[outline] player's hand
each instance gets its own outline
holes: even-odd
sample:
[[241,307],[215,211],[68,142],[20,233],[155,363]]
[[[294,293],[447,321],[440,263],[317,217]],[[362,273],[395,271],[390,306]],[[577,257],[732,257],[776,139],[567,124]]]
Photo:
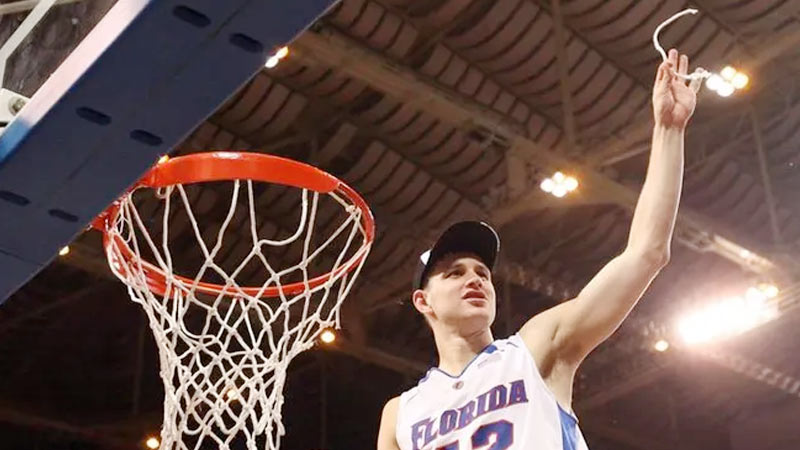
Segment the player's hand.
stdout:
[[659,66],[653,90],[653,98],[654,116],[656,124],[666,127],[684,129],[693,113],[696,105],[696,95],[702,83],[699,79],[693,80],[687,86],[687,81],[675,75],[673,70],[680,74],[687,74],[689,64],[688,56],[678,54],[677,50],[671,49],[668,54],[668,59]]

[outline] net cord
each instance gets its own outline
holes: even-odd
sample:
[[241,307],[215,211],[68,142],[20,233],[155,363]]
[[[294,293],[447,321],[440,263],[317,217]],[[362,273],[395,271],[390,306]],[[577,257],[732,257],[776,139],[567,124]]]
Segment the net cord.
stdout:
[[[366,236],[360,209],[335,192],[327,194],[348,214],[315,249],[313,237],[319,235],[316,225],[320,194],[302,190],[299,224],[287,239],[267,239],[259,236],[253,182],[248,180],[246,184],[251,251],[228,274],[215,260],[223,247],[223,238],[232,225],[241,193],[241,181],[234,181],[230,206],[212,242],[206,243],[185,189],[181,184],[158,189],[155,196],[163,202],[160,243],[154,241],[133,199],[135,191],[128,194],[120,203],[120,213],[111,225],[111,232],[129,247],[135,256],[132,262],[125,259],[116,239],[107,240],[112,271],[126,283],[132,300],[144,308],[157,344],[165,393],[162,448],[179,450],[200,449],[204,443],[213,442],[219,449],[229,449],[234,440],[243,435],[249,450],[255,450],[260,437],[268,450],[277,450],[285,430],[282,423],[283,390],[289,363],[295,356],[311,347],[322,329],[331,326],[340,327],[340,308],[361,270],[370,246],[356,238]],[[169,246],[173,200],[176,190],[204,260],[190,284],[174,276],[176,269]],[[303,238],[299,263],[277,270],[265,254],[266,248],[290,245]],[[268,276],[255,295],[248,295],[235,280],[255,258]],[[342,241],[341,250],[333,260],[330,278],[316,287],[310,284],[309,266],[321,261],[334,243]],[[278,298],[261,298],[268,286],[279,286],[282,278],[299,270],[306,291],[290,295],[278,289]],[[146,248],[152,256],[150,263],[164,271],[166,284],[165,295],[156,295],[149,289],[143,252]],[[223,289],[206,301],[196,296],[197,287],[210,272],[224,279]],[[354,244],[360,246],[353,252],[358,262],[352,271],[344,270],[343,261]],[[186,317],[199,312],[205,315],[200,330],[192,329]],[[299,316],[289,314],[299,309]]]

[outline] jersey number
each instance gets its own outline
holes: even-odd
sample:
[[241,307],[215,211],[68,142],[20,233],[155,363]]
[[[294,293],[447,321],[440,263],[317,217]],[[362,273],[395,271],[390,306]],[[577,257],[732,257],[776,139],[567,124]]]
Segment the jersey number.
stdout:
[[[485,450],[504,450],[509,448],[513,442],[513,424],[505,420],[502,420],[481,426],[471,437],[472,449],[477,450],[490,443],[493,435],[495,438],[495,443]],[[437,450],[459,450],[459,446],[458,441],[438,448]]]

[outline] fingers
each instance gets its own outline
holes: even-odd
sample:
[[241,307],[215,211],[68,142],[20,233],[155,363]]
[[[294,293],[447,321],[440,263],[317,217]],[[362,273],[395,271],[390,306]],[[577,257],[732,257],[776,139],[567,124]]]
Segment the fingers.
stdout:
[[681,75],[687,75],[688,67],[689,63],[687,55],[681,55],[679,61],[678,69],[678,73]]
[[677,50],[671,48],[668,53],[667,59],[660,64],[657,71],[656,83],[668,83],[672,81],[674,72],[677,68],[678,54]]
[[[685,76],[688,74],[689,66],[689,60],[687,55],[682,55],[675,49],[669,49],[667,60],[662,62],[658,69],[656,77],[656,84],[660,83],[676,81],[677,77],[674,74]],[[700,88],[700,80],[693,80],[689,85],[696,93]],[[684,83],[686,81],[680,80]]]
[[689,57],[685,55],[681,55],[678,51],[673,48],[669,50],[669,54],[667,57],[667,62],[672,70],[676,73],[680,75],[685,75],[689,73]]
[[679,54],[677,50],[673,48],[669,50],[668,57],[668,61],[673,69],[676,70],[678,67],[678,58]]
[[657,85],[664,82],[669,79],[670,75],[671,75],[670,70],[671,70],[670,65],[668,61],[663,61],[659,66],[657,70],[656,78],[655,83]]

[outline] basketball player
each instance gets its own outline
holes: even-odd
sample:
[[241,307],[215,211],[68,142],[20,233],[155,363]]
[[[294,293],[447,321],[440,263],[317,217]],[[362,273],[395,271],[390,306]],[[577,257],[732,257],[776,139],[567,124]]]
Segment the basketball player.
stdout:
[[377,450],[588,450],[571,408],[573,379],[581,361],[617,329],[657,274],[667,264],[682,184],[684,132],[695,107],[699,80],[688,86],[674,73],[687,74],[688,58],[671,49],[667,60],[659,66],[653,91],[654,129],[647,176],[635,210],[626,249],[606,265],[575,298],[530,318],[514,336],[495,341],[490,330],[496,313],[496,296],[491,273],[499,248],[499,237],[486,223],[462,222],[451,226],[422,258],[414,282],[413,303],[431,327],[439,357],[438,367],[431,368],[415,387],[388,401],[383,410],[377,445]]

